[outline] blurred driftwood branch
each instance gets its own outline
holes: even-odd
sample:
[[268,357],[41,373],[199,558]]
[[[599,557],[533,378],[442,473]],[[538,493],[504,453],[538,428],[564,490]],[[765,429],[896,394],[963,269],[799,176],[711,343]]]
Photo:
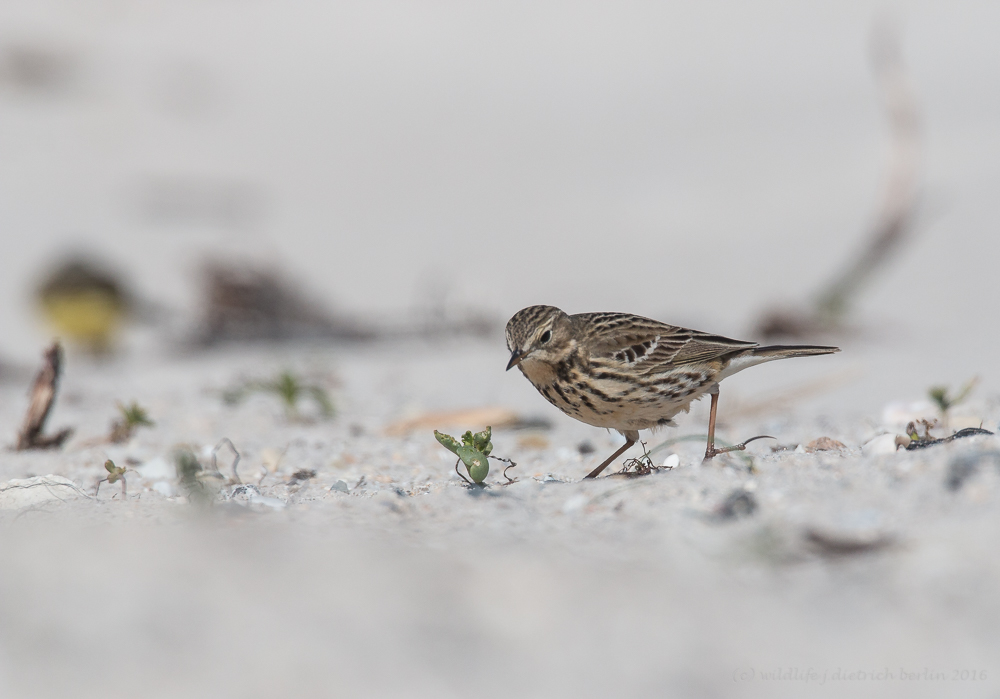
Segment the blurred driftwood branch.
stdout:
[[227,263],[207,263],[203,270],[204,288],[204,316],[195,342],[204,346],[215,345],[224,342],[251,342],[265,340],[316,338],[330,338],[344,340],[369,340],[375,337],[375,330],[354,319],[331,315],[317,303],[303,295],[286,276],[273,269],[259,269],[244,265]]
[[899,250],[912,231],[917,200],[921,155],[921,135],[919,111],[916,97],[910,85],[902,59],[898,31],[893,23],[884,20],[874,27],[871,42],[871,57],[873,69],[890,126],[890,147],[889,164],[878,210],[866,243],[856,256],[817,294],[810,309],[781,309],[768,311],[757,323],[756,333],[762,337],[800,336],[833,331],[842,328],[853,303],[874,277]]
[[451,308],[442,303],[411,310],[405,319],[330,311],[322,304],[302,292],[296,281],[276,268],[258,267],[237,262],[207,262],[203,268],[202,318],[192,340],[194,345],[205,347],[228,343],[247,343],[290,340],[327,340],[349,342],[395,341],[409,339],[441,339],[451,337],[487,337],[496,332],[498,323],[489,314],[467,308]]
[[56,342],[44,353],[44,364],[35,379],[30,394],[30,402],[23,426],[18,436],[16,450],[58,448],[73,433],[72,428],[65,428],[54,435],[47,437],[43,435],[45,423],[51,411],[56,397],[62,365],[62,347]]

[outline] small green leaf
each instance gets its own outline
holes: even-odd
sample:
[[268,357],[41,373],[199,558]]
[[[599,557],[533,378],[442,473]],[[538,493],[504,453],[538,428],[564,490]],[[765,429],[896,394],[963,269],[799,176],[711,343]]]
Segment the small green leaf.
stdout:
[[105,468],[108,473],[107,481],[110,483],[114,483],[124,476],[126,469],[122,467],[117,467],[112,460],[108,459],[105,463]]
[[322,386],[308,384],[290,371],[284,371],[272,379],[248,381],[237,387],[225,391],[222,396],[226,404],[235,405],[252,393],[260,392],[272,394],[278,397],[284,405],[286,418],[297,421],[300,417],[298,405],[301,400],[308,397],[314,401],[323,418],[332,418],[335,414],[335,407],[327,392]]
[[484,430],[477,433],[472,436],[473,445],[477,450],[484,451],[490,442],[491,436],[491,427],[489,426]]
[[434,435],[438,442],[447,449],[453,453],[457,454],[457,450],[462,446],[456,439],[451,436],[435,430]]
[[212,491],[202,477],[204,470],[194,453],[188,447],[180,447],[174,451],[174,459],[176,471],[181,487],[186,491],[189,498],[192,502],[206,505],[214,499],[216,493]]
[[946,387],[940,386],[929,388],[929,395],[938,407],[941,412],[946,412],[950,407],[952,402],[947,395],[948,391]]
[[463,445],[475,448],[474,440],[473,435],[471,431],[466,431],[462,436],[462,441]]
[[147,411],[134,400],[130,405],[126,406],[118,402],[118,407],[124,421],[126,427],[130,430],[140,426],[154,427],[155,423],[149,418]]
[[470,446],[462,446],[456,452],[466,466],[470,476],[475,483],[483,483],[489,472],[488,457],[481,452]]

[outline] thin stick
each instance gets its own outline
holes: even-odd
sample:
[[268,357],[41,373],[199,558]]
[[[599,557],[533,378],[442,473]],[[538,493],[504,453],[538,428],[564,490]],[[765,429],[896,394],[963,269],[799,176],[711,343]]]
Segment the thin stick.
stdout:
[[18,436],[17,450],[58,448],[73,433],[72,428],[66,428],[49,437],[43,436],[44,426],[54,404],[57,393],[59,379],[61,372],[63,355],[61,347],[57,340],[44,353],[44,364],[35,379],[30,392],[30,402],[21,431]]
[[875,270],[884,264],[898,248],[910,230],[917,196],[917,185],[920,161],[920,119],[915,96],[907,80],[896,29],[883,20],[872,33],[871,53],[873,67],[889,122],[891,135],[891,158],[880,209],[867,248],[820,294],[816,310],[821,318],[839,319],[845,311],[850,300],[871,277]]
[[812,309],[805,311],[770,311],[758,321],[757,332],[763,336],[802,335],[839,328],[851,305],[880,269],[895,255],[912,231],[917,205],[921,155],[920,115],[916,97],[910,85],[902,59],[897,30],[890,22],[883,20],[874,27],[871,42],[872,65],[890,127],[890,161],[879,207],[866,244],[852,260],[817,293]]
[[517,466],[516,462],[514,462],[510,459],[494,456],[491,455],[487,458],[492,458],[499,461],[503,462],[507,464],[504,469],[502,473],[503,477],[507,479],[507,483],[501,485],[508,485],[516,481],[516,478],[510,478],[507,474],[507,470],[508,470]]
[[455,470],[458,475],[469,485],[473,485],[472,481],[471,481],[461,474],[458,467],[461,462],[461,457],[455,462]]

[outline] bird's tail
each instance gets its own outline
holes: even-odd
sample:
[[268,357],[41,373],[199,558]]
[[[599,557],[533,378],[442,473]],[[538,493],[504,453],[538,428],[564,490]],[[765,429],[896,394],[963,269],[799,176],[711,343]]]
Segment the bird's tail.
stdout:
[[788,358],[830,354],[841,351],[838,347],[799,345],[774,345],[748,348],[732,357],[728,364],[723,370],[718,380],[722,379],[746,368],[774,360]]

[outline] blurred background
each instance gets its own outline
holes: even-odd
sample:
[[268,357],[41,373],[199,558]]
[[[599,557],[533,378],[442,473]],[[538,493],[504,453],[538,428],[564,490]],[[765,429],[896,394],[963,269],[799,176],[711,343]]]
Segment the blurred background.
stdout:
[[[0,7],[0,418],[7,431],[0,467],[0,691],[2,696],[214,696],[357,696],[546,696],[806,696],[797,682],[735,684],[738,672],[791,667],[971,671],[989,677],[962,696],[997,696],[1000,551],[996,436],[898,454],[896,438],[908,421],[941,416],[943,430],[996,425],[1000,412],[996,275],[1000,249],[1000,3],[980,1],[509,2],[269,0],[4,0]],[[564,417],[506,364],[502,326],[517,309],[542,302],[573,312],[624,311],[744,339],[841,345],[838,356],[768,365],[726,381],[720,411],[720,440],[775,435],[750,446],[759,471],[735,456],[701,468],[706,402],[652,441],[697,436],[676,446],[679,469],[638,480],[579,480],[618,438]],[[494,425],[497,453],[519,461],[518,485],[466,491],[431,429],[456,433]],[[944,696],[942,684],[851,685],[849,696]],[[45,427],[62,355],[52,347],[34,385],[42,353],[57,334],[68,347],[59,403]],[[53,491],[57,476],[78,500],[24,505],[15,497]],[[927,402],[935,385],[943,398],[973,392],[962,414]],[[195,502],[214,475],[217,503],[205,512]]]
[[466,313],[498,332],[506,318],[525,305],[547,302],[571,312],[621,310],[747,338],[770,308],[806,308],[871,240],[900,158],[891,122],[893,86],[879,80],[877,54],[898,44],[897,71],[916,118],[907,173],[910,203],[907,233],[843,318],[854,344],[877,341],[864,371],[882,394],[898,389],[916,363],[930,380],[956,383],[980,372],[986,386],[996,386],[983,365],[994,357],[1000,173],[1000,51],[996,38],[1000,6],[989,2],[845,2],[819,6],[777,1],[741,3],[455,3],[186,0],[33,0],[0,7],[0,358],[33,362],[67,310],[60,300],[39,311],[38,292],[66,262],[87,260],[126,290],[133,319],[152,331],[114,342],[118,352],[145,352],[205,334],[213,283],[240,268],[278,276],[322,316],[348,319],[328,335],[356,337],[419,317]]

